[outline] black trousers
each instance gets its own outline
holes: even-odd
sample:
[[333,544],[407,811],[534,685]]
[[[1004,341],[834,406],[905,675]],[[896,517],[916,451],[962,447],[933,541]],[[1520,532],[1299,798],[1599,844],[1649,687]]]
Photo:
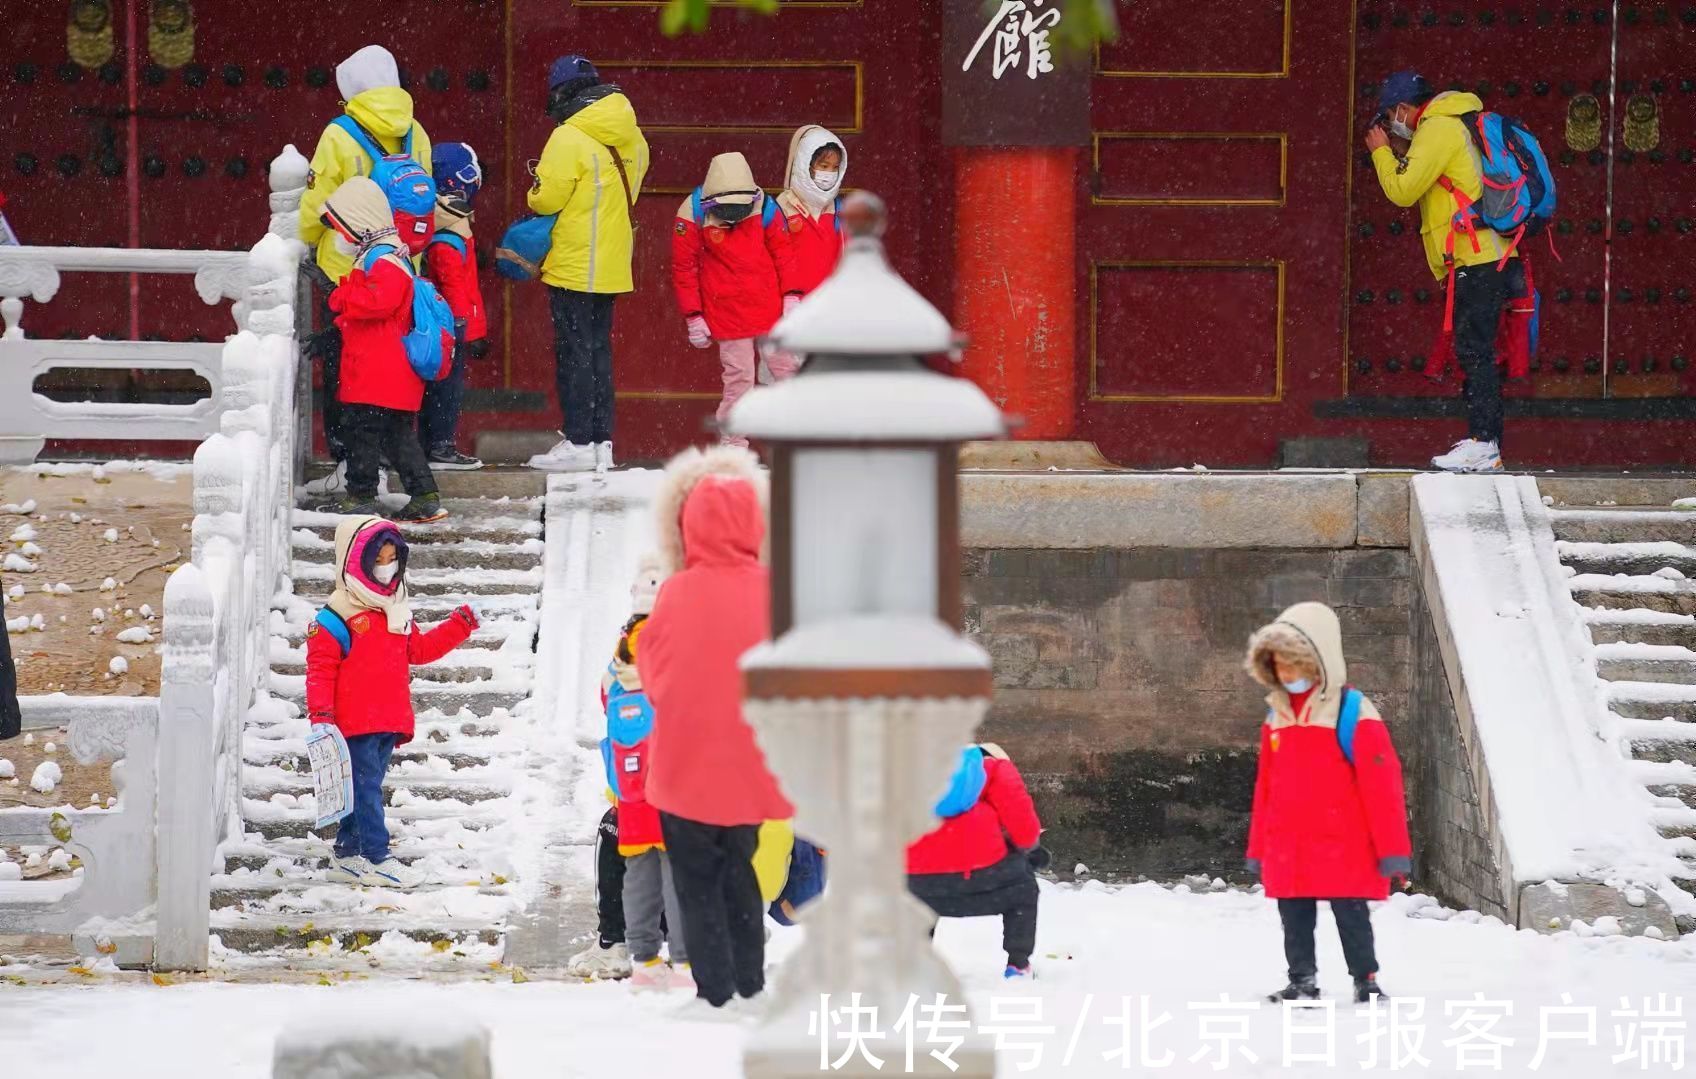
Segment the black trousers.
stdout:
[[[21,732],[21,720],[19,704],[17,698],[17,683],[8,636],[0,636],[0,740],[14,738]],[[5,621],[4,593],[0,590],[0,623]]]
[[625,942],[625,922],[622,893],[625,870],[625,860],[618,850],[618,829],[617,810],[615,805],[604,814],[597,830],[596,857],[596,879],[599,943],[603,949]]
[[339,400],[340,369],[343,347],[342,331],[334,323],[334,314],[328,306],[330,293],[336,285],[314,264],[308,262],[308,272],[316,297],[316,330],[312,339],[312,351],[322,361],[322,415],[326,444],[332,459],[338,462],[347,462],[349,453],[342,427],[342,406]]
[[[1368,901],[1361,899],[1334,899],[1328,901],[1336,924],[1350,974],[1358,980],[1378,972]],[[1291,980],[1310,979],[1317,975],[1315,936],[1318,899],[1279,899],[1278,906],[1284,932],[1286,957]]]
[[1463,373],[1462,393],[1466,406],[1470,438],[1501,444],[1504,422],[1501,368],[1497,365],[1494,347],[1503,308],[1512,290],[1523,285],[1523,268],[1518,259],[1512,259],[1504,270],[1497,270],[1494,264],[1458,267],[1454,274],[1454,352]]
[[381,457],[385,454],[399,473],[407,493],[415,498],[437,493],[438,489],[424,452],[416,435],[417,413],[363,404],[342,404],[341,409],[342,428],[348,451],[348,492],[354,498],[371,499],[376,497]]
[[735,996],[752,997],[764,989],[764,904],[752,860],[758,844],[758,826],[717,826],[689,820],[661,812],[661,824],[681,908],[697,995],[718,1008]]
[[457,430],[465,388],[467,349],[462,343],[455,346],[448,378],[426,383],[424,398],[418,416],[418,435],[420,443],[426,452],[446,448],[456,448]]
[[613,440],[614,393],[611,340],[615,295],[577,292],[549,286],[550,311],[555,337],[556,389],[563,420],[561,429],[566,439],[579,446]]
[[1013,850],[1000,862],[968,874],[909,874],[908,879],[909,890],[941,917],[971,917],[1001,915],[1003,930],[1003,946],[1010,966],[1027,967],[1035,947],[1039,893],[1034,873],[1024,852]]

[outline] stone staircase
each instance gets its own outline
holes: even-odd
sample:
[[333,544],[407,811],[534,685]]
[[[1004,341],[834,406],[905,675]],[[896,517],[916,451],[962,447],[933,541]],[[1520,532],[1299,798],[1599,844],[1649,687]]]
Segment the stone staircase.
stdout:
[[[1696,895],[1696,513],[1655,509],[1552,510],[1558,556],[1571,575],[1568,582],[1595,645],[1598,674],[1604,680],[1612,712],[1636,774],[1654,798],[1654,823],[1687,871],[1673,883]],[[1679,917],[1682,932],[1696,931],[1696,918]]]
[[[471,604],[483,623],[465,647],[413,674],[416,740],[397,750],[384,785],[395,857],[423,871],[426,883],[412,892],[352,887],[325,879],[335,827],[314,831],[315,814],[304,742],[309,726],[304,716],[305,628],[331,589],[335,517],[297,511],[293,536],[293,595],[280,596],[272,615],[271,698],[254,709],[244,729],[240,838],[221,847],[222,871],[213,879],[211,931],[228,951],[288,956],[358,955],[435,962],[499,960],[508,917],[518,905],[511,830],[524,815],[525,727],[534,672],[544,555],[541,476],[472,474],[443,487],[452,517],[436,525],[403,527],[411,549],[408,574],[417,621],[428,627],[462,604]],[[504,489],[521,491],[519,497],[483,498],[452,495]]]

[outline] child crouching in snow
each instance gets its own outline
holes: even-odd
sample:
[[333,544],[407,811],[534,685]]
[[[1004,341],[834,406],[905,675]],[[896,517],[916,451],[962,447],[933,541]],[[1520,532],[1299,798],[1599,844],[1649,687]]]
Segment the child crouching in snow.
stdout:
[[353,813],[341,821],[335,841],[330,878],[363,885],[409,888],[419,884],[418,874],[390,856],[390,839],[384,816],[383,778],[395,748],[412,740],[415,726],[410,687],[410,667],[436,661],[463,643],[479,625],[470,607],[462,606],[429,632],[421,632],[413,621],[405,581],[407,546],[395,525],[372,515],[343,520],[336,529],[335,590],[307,630],[306,697],[310,722],[336,725],[347,741],[353,767]]
[[1031,956],[1034,950],[1039,894],[1034,871],[1046,864],[1046,852],[1038,846],[1042,827],[1021,775],[999,746],[989,743],[964,748],[949,789],[934,810],[943,823],[907,848],[908,889],[941,917],[1002,916],[1005,978],[1031,977]]
[[[618,852],[625,858],[622,903],[633,987],[638,990],[697,989],[690,971],[683,931],[683,921],[658,812],[644,797],[648,766],[648,743],[655,715],[644,691],[636,665],[640,633],[650,614],[663,575],[657,555],[642,561],[632,591],[634,613],[623,629],[615,654],[603,679],[603,700],[607,721],[607,736],[601,744],[609,789],[617,805]],[[659,952],[663,938],[668,945],[669,966]]]
[[1247,853],[1248,867],[1260,876],[1268,897],[1277,899],[1284,932],[1289,985],[1269,998],[1272,1002],[1319,998],[1314,934],[1319,899],[1329,902],[1360,1004],[1381,995],[1368,900],[1387,900],[1390,877],[1408,878],[1411,866],[1402,772],[1385,723],[1372,702],[1347,685],[1339,620],[1335,612],[1321,603],[1303,603],[1290,608],[1251,638],[1246,665],[1254,679],[1269,688],[1269,713],[1263,726]]

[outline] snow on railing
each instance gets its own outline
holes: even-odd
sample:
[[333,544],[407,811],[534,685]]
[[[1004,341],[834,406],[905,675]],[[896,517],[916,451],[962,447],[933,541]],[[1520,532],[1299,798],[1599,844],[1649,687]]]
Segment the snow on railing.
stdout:
[[[0,883],[0,933],[71,933],[81,949],[113,955],[120,965],[199,971],[208,965],[209,884],[220,840],[239,833],[240,741],[243,718],[264,688],[268,670],[268,622],[271,599],[287,569],[295,435],[296,341],[294,307],[301,245],[274,233],[240,256],[238,316],[244,328],[215,350],[216,393],[194,461],[193,559],[172,573],[165,590],[160,698],[121,706],[75,709],[75,698],[47,698],[25,703],[42,720],[62,711],[69,725],[71,747],[81,762],[111,760],[121,800],[111,809],[0,810],[0,844],[55,842],[81,857],[83,876],[68,881]],[[20,431],[6,397],[34,396],[7,385],[7,369],[32,342],[13,337],[0,342],[0,439]],[[101,437],[178,438],[180,429],[159,418]],[[9,287],[8,266],[0,249],[0,295]],[[63,433],[56,417],[45,430]]]

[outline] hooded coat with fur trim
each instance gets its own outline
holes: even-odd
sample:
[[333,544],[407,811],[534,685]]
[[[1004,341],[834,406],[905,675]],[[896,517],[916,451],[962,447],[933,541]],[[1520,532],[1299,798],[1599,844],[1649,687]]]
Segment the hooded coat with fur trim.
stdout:
[[[1303,603],[1290,608],[1251,638],[1247,662],[1252,677],[1269,688],[1269,713],[1263,727],[1246,858],[1258,864],[1268,898],[1386,899],[1389,879],[1379,871],[1382,860],[1411,857],[1401,765],[1379,711],[1363,696],[1353,741],[1353,763],[1344,755],[1337,732],[1347,675],[1338,616],[1321,603]],[[1275,678],[1274,654],[1309,656],[1319,673],[1312,690],[1294,699]]]
[[752,454],[732,447],[687,451],[671,463],[655,503],[662,554],[676,570],[661,587],[652,614],[643,630],[636,663],[655,712],[646,799],[664,813],[715,826],[756,825],[793,816],[742,712],[742,684],[739,661],[745,652],[769,638],[769,573],[760,556],[764,540],[763,477]]
[[[375,516],[346,518],[338,525],[336,537],[336,589],[328,609],[330,622],[345,625],[349,644],[345,652],[336,634],[319,619],[307,626],[306,701],[310,721],[334,724],[346,738],[377,733],[397,733],[402,745],[413,738],[415,726],[410,683],[410,667],[434,662],[463,643],[478,626],[469,608],[460,608],[428,633],[419,630],[406,605],[405,574],[407,547],[395,525]],[[380,584],[372,574],[383,543],[396,544],[400,571],[389,585]]]

